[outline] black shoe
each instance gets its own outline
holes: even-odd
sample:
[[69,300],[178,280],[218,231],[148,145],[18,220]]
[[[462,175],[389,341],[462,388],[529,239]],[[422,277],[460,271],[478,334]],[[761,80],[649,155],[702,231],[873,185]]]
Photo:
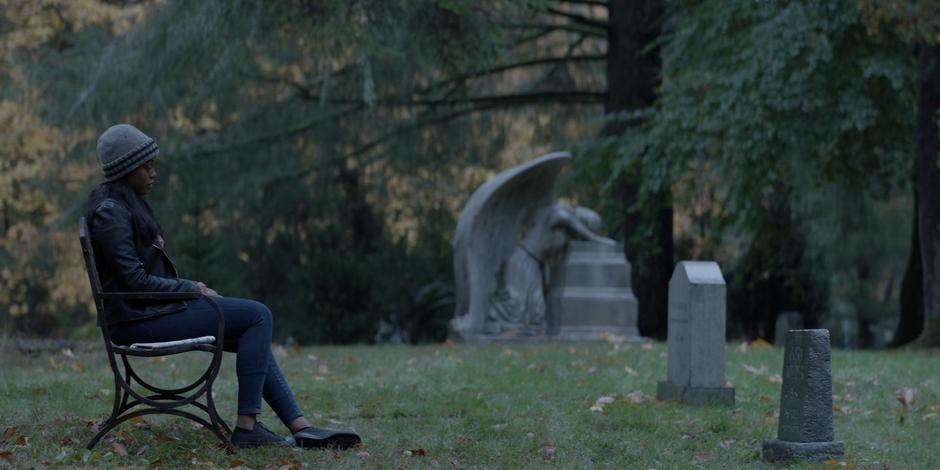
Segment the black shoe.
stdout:
[[257,421],[253,430],[247,430],[242,428],[236,427],[232,433],[230,439],[233,445],[239,448],[250,448],[264,446],[288,447],[293,445],[290,439],[281,436],[269,430],[259,421]]
[[351,431],[342,431],[323,429],[312,427],[306,427],[292,434],[297,446],[303,448],[324,448],[345,449],[355,446],[361,442],[360,436]]

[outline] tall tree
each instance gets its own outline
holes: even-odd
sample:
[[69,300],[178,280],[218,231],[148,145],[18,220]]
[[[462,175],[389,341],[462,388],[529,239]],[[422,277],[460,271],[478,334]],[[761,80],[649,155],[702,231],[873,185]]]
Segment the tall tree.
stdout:
[[[633,0],[608,2],[606,77],[607,89],[604,111],[615,116],[604,129],[604,137],[614,137],[622,135],[625,129],[639,124],[639,120],[615,117],[626,112],[638,112],[654,106],[660,73],[660,52],[656,42],[660,36],[664,12],[663,2],[656,0]],[[652,210],[644,210],[639,203],[639,192],[643,176],[642,166],[635,166],[621,174],[613,190],[621,201],[622,220],[620,231],[627,259],[633,263],[632,287],[638,301],[638,324],[641,335],[660,338],[666,336],[667,318],[668,284],[674,262],[673,255],[673,214],[670,191],[659,191],[654,198],[656,202]]]
[[909,87],[912,65],[896,37],[870,35],[858,5],[852,2],[696,2],[675,4],[669,14],[663,48],[662,92],[646,124],[624,134],[618,145],[621,157],[611,168],[627,169],[639,161],[644,171],[640,197],[654,208],[660,191],[673,190],[682,196],[675,207],[694,207],[699,201],[711,199],[713,209],[696,234],[704,244],[711,244],[728,277],[732,328],[750,337],[771,335],[775,317],[782,309],[803,309],[812,325],[826,309],[825,281],[815,277],[821,249],[808,249],[815,240],[804,221],[815,214],[809,196],[820,186],[850,181],[851,187],[868,188],[869,197],[879,197],[903,180],[899,165],[909,146],[893,137],[910,129]]
[[920,280],[922,300],[920,307],[906,301],[911,295],[902,296],[902,315],[895,344],[902,344],[917,334],[917,320],[922,316],[922,328],[916,342],[920,346],[940,346],[940,119],[940,17],[940,2],[935,0],[923,1],[903,1],[887,3],[867,0],[860,3],[869,23],[869,27],[874,34],[899,34],[909,42],[915,51],[917,63],[916,91],[917,95],[916,132],[913,165],[915,200],[914,211],[915,225],[905,283],[907,293],[918,291],[912,284]]
[[924,329],[917,342],[923,346],[940,346],[940,119],[940,48],[940,44],[924,42],[918,45],[919,92],[917,118],[916,175],[918,233],[922,266]]

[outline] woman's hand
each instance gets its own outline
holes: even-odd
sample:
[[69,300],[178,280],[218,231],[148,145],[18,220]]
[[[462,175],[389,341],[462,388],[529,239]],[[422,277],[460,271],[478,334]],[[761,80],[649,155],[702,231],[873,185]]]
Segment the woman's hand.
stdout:
[[216,297],[221,297],[217,292],[207,286],[202,282],[201,281],[197,281],[196,283],[199,288],[201,293],[205,295]]

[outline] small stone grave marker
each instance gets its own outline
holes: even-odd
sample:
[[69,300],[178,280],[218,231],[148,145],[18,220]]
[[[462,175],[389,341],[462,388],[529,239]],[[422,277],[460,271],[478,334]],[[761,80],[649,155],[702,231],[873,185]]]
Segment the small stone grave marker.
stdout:
[[667,380],[658,383],[657,399],[693,404],[716,403],[726,405],[734,405],[734,388],[726,386],[725,369],[726,283],[716,262],[682,261],[675,268],[669,287]]
[[781,392],[778,438],[766,440],[763,445],[763,458],[768,461],[791,460],[823,461],[844,455],[844,443],[834,440],[832,387],[830,365],[830,331],[823,329],[805,330],[792,330],[787,333]]

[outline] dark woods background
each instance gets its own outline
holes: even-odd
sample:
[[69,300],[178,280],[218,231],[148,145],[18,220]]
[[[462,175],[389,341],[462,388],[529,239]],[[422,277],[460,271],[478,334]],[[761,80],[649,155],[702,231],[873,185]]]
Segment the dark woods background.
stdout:
[[806,1],[655,1],[531,0],[480,2],[434,0],[288,1],[0,1],[0,179],[0,315],[6,335],[92,337],[96,332],[74,230],[79,207],[99,175],[93,146],[99,132],[115,122],[132,122],[160,142],[159,183],[151,198],[169,235],[168,248],[186,277],[202,280],[223,294],[261,299],[274,309],[278,337],[313,343],[443,341],[454,307],[450,241],[461,207],[474,188],[499,171],[549,151],[570,148],[576,155],[559,195],[602,212],[609,235],[625,241],[640,304],[642,334],[662,338],[666,333],[666,287],[677,259],[716,259],[729,285],[729,337],[772,338],[775,318],[782,311],[801,310],[809,326],[832,327],[838,345],[869,347],[908,342],[938,343],[940,308],[938,209],[937,134],[939,7],[934,2]]

